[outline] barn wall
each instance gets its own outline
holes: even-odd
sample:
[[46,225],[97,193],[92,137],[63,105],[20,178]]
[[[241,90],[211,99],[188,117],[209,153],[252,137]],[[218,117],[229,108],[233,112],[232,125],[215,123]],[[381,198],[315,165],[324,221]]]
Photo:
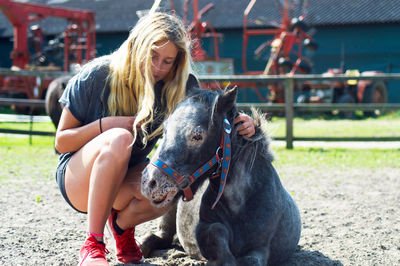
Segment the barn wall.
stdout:
[[[330,68],[340,68],[343,63],[345,69],[359,69],[360,71],[375,70],[385,72],[400,73],[400,30],[400,24],[372,25],[329,27],[318,27],[313,37],[319,46],[318,51],[306,51],[305,55],[313,61],[313,73],[319,74],[324,72]],[[241,64],[243,39],[242,32],[239,28],[238,30],[230,30],[218,31],[223,33],[223,38],[219,43],[220,57],[234,58],[235,72],[237,74],[244,73]],[[264,51],[257,60],[253,53],[259,45],[271,39],[267,36],[259,37],[251,37],[247,51],[247,66],[249,70],[264,70],[269,55],[269,51]],[[388,92],[389,102],[400,102],[400,82],[395,82],[391,81],[388,85]],[[213,48],[212,43],[208,40],[203,40],[204,46],[209,55],[213,55]]]
[[[370,25],[330,27],[321,27],[317,28],[314,37],[319,46],[318,50],[314,52],[307,51],[306,55],[313,61],[313,73],[322,73],[329,68],[339,68],[343,62],[346,69],[359,69],[360,71],[373,70],[378,70],[384,72],[391,72],[400,73],[400,24]],[[223,38],[219,40],[219,45],[220,57],[227,58],[232,58],[234,63],[235,74],[239,74],[243,73],[242,64],[242,33],[241,29],[234,29],[230,30],[218,30],[223,34]],[[264,70],[269,52],[267,49],[255,59],[253,52],[259,45],[271,39],[267,36],[258,36],[256,37],[251,37],[248,47],[248,55],[247,66],[249,70]],[[101,33],[97,34],[97,48],[99,56],[108,54],[118,48],[129,34],[125,32],[123,33]],[[12,39],[8,38],[0,38],[0,67],[11,67],[11,62],[9,55],[12,49]],[[400,102],[400,82],[392,82],[388,83],[389,95],[389,102]],[[214,54],[211,40],[205,39],[203,41],[205,49],[210,56]],[[252,100],[256,96],[251,94],[245,99]]]

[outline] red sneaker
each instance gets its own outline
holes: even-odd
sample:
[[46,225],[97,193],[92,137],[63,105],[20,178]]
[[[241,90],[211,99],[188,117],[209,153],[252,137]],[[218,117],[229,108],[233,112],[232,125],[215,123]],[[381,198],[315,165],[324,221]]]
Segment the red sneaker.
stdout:
[[80,255],[79,266],[87,265],[98,266],[109,266],[109,264],[104,255],[109,253],[107,249],[105,248],[105,244],[103,243],[99,243],[93,236],[89,235],[89,236],[86,240],[80,251]]
[[116,250],[116,256],[118,261],[122,263],[138,263],[143,260],[143,255],[139,247],[136,242],[134,235],[135,231],[134,227],[126,230],[122,235],[118,235],[115,229],[114,224],[114,217],[118,212],[114,209],[108,219],[107,226],[110,234],[113,238],[115,242]]

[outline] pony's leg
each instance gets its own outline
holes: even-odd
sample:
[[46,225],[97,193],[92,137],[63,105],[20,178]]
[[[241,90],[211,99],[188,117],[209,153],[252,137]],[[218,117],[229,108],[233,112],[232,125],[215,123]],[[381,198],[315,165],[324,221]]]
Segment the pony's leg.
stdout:
[[266,265],[268,264],[269,254],[269,244],[268,246],[256,249],[255,249],[250,252],[245,256],[238,258],[238,264],[241,265],[246,265],[259,266]]
[[196,237],[200,251],[205,258],[216,265],[233,266],[238,265],[236,260],[231,252],[229,248],[229,232],[225,225],[221,223],[216,223],[208,224],[210,223],[199,222],[196,228]]
[[144,257],[148,257],[153,250],[160,249],[164,249],[170,247],[172,244],[173,238],[176,233],[176,214],[177,208],[176,203],[167,213],[162,216],[158,225],[158,230],[155,234],[151,233],[146,236],[143,241],[141,248]]

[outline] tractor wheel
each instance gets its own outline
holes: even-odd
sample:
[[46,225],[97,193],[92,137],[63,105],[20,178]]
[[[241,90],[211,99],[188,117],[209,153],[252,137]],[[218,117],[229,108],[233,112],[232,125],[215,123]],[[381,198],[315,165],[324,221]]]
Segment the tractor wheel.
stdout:
[[[363,103],[367,103],[380,104],[387,103],[387,89],[386,84],[382,81],[376,81],[378,82],[374,82],[366,87],[364,91],[363,98]],[[365,111],[363,112],[364,116],[369,117],[374,117],[380,113],[379,109],[374,111]]]
[[45,99],[46,111],[47,115],[49,115],[52,121],[56,128],[58,127],[59,119],[60,121],[61,113],[63,108],[62,104],[58,101],[62,95],[69,80],[72,76],[68,75],[67,76],[63,76],[55,79],[49,84],[48,90],[47,90]]
[[[346,93],[339,98],[338,103],[345,104],[354,104],[355,102],[354,98],[350,95],[350,94]],[[339,114],[340,117],[348,119],[353,119],[355,116],[355,112],[353,111],[340,111]]]

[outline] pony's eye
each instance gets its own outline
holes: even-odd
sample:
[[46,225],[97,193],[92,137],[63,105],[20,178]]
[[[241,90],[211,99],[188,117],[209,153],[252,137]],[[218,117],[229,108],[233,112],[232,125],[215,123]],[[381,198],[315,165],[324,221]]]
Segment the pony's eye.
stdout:
[[188,140],[188,145],[191,146],[197,146],[203,143],[205,136],[205,132],[202,128],[198,127],[194,129],[193,129],[190,134]]
[[200,141],[204,138],[203,137],[201,133],[195,133],[192,137],[192,141]]

